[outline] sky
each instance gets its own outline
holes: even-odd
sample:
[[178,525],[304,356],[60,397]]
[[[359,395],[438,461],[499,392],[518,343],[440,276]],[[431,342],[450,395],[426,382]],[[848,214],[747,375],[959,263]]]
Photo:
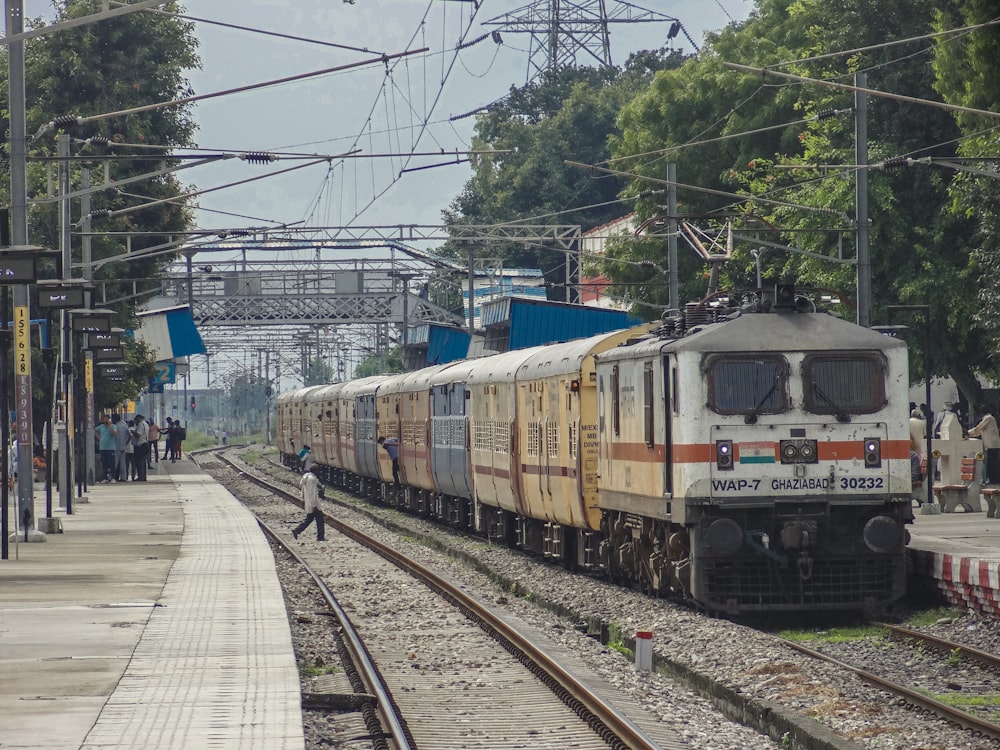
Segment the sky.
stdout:
[[[280,160],[260,165],[234,160],[185,170],[183,178],[190,188],[208,191],[197,197],[199,230],[289,225],[330,228],[326,235],[336,237],[342,226],[441,224],[441,213],[459,193],[472,172],[458,153],[471,147],[474,117],[455,118],[499,99],[528,78],[531,36],[500,29],[500,44],[491,36],[475,45],[468,43],[499,28],[485,22],[524,7],[513,0],[480,0],[479,7],[468,0],[186,0],[183,12],[193,20],[203,68],[188,73],[194,93],[204,95],[365,61],[374,61],[353,69],[199,101],[194,108],[199,148],[278,153]],[[680,20],[688,36],[700,45],[706,32],[746,18],[754,6],[750,0],[682,0],[641,5]],[[669,23],[611,24],[612,61],[622,65],[632,51],[666,46]],[[49,0],[25,0],[26,17],[52,17]],[[448,152],[448,156],[376,157],[372,154],[404,154],[413,151]],[[382,64],[381,54],[392,55],[425,47],[429,51]],[[682,32],[670,44],[689,54],[694,49]],[[334,157],[356,149],[357,157],[343,160]],[[312,153],[317,159],[290,158]],[[192,372],[202,370],[195,357]]]
[[[431,52],[397,62],[388,75],[379,63],[351,71],[203,101],[196,105],[199,146],[334,155],[359,147],[363,157],[373,153],[464,150],[470,147],[474,118],[449,119],[494,101],[527,79],[530,35],[501,32],[502,45],[489,39],[455,56],[452,52],[467,27],[466,42],[496,28],[482,23],[521,7],[515,1],[485,0],[476,12],[473,2],[402,0],[340,2],[318,0],[188,0],[187,15],[371,50],[374,55],[197,22],[203,70],[192,72],[191,81],[197,93],[215,92],[426,46]],[[444,163],[450,158],[420,157],[407,162],[400,158],[356,158],[342,164],[325,161],[284,175],[201,195],[201,227],[250,226],[299,222],[312,226],[436,223],[471,174],[467,164],[434,167],[399,175],[401,169]],[[692,38],[700,44],[706,30],[718,29],[732,19],[743,20],[753,5],[745,0],[695,0],[651,5],[661,13],[679,18]],[[612,25],[611,46],[614,62],[623,63],[631,51],[664,46],[669,23]],[[305,163],[284,160],[264,166],[236,163],[201,167],[192,178],[200,188],[216,187]],[[694,50],[680,34],[674,41],[688,53]],[[424,119],[431,123],[421,134],[419,125]]]

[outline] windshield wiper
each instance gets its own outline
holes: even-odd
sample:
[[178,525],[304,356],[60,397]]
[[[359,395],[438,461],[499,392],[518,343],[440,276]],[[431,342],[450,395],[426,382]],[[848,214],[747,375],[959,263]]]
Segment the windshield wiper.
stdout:
[[777,373],[770,388],[751,411],[746,415],[744,420],[746,424],[754,424],[758,421],[759,411],[775,392],[781,382],[781,374]]
[[851,421],[850,417],[841,406],[832,399],[820,386],[818,382],[814,378],[813,383],[814,392],[835,409],[835,415],[838,422],[846,423]]

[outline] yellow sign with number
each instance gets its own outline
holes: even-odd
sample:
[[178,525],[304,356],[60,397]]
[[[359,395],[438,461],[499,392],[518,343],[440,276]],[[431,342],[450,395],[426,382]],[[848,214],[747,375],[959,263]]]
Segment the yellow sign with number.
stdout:
[[15,375],[26,376],[30,375],[31,369],[30,328],[29,310],[27,306],[17,306],[14,311],[15,343]]

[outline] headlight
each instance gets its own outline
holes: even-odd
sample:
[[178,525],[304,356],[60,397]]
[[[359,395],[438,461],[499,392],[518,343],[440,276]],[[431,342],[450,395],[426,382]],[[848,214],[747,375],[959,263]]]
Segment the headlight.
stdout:
[[718,440],[716,443],[716,459],[717,467],[722,470],[732,470],[734,466],[733,447],[733,440]]
[[880,438],[866,438],[863,443],[864,463],[866,468],[876,468],[881,466],[881,442]]

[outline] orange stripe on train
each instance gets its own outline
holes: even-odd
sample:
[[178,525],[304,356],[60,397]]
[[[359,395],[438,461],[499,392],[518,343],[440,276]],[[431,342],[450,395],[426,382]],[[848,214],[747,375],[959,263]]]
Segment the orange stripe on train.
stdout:
[[[611,459],[638,462],[662,462],[666,460],[666,451],[664,445],[657,445],[651,448],[644,443],[614,443],[611,447]],[[822,441],[817,444],[817,453],[819,461],[852,460],[864,460],[864,440],[852,440],[850,441]],[[672,447],[672,458],[675,463],[703,463],[715,461],[715,443],[704,444],[677,444]],[[909,459],[909,440],[883,440],[881,445],[882,459]],[[779,460],[778,453],[778,442],[774,441],[775,460]],[[736,461],[739,462],[739,444],[736,443]],[[754,441],[755,447],[759,450],[762,441]]]

